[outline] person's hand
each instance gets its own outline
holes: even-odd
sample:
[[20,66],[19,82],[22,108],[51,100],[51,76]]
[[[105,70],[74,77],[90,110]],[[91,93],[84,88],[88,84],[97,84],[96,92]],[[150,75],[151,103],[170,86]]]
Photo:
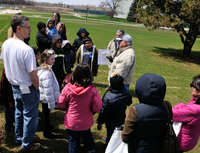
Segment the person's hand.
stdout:
[[97,129],[100,130],[102,129],[102,124],[97,124]]
[[113,62],[113,58],[110,56],[106,56],[106,57],[109,61],[111,64]]

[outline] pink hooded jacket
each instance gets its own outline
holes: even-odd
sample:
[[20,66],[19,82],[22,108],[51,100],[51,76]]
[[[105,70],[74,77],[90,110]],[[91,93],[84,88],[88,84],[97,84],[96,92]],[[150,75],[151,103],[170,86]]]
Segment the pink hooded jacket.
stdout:
[[94,86],[89,86],[86,88],[70,84],[69,82],[64,88],[58,99],[58,106],[61,108],[65,108],[66,112],[64,122],[64,126],[68,129],[78,131],[84,130],[88,130],[93,124],[93,113],[98,112],[99,112],[102,107],[102,103],[101,98],[97,90]]
[[178,139],[180,147],[182,150],[183,151],[188,151],[193,149],[197,143],[200,135],[200,105],[195,103],[194,97],[193,96],[191,100],[188,104],[180,103],[178,104],[173,107],[173,121],[180,122],[182,122],[182,125],[181,130],[178,136]]

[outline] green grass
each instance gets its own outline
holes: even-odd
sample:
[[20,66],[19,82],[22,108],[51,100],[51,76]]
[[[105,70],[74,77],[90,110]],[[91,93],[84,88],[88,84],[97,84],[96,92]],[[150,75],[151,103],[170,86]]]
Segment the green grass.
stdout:
[[[72,42],[77,37],[76,33],[80,27],[86,28],[90,33],[90,35],[93,40],[96,47],[101,49],[106,47],[108,43],[114,36],[117,29],[123,29],[133,37],[133,44],[136,55],[136,66],[134,74],[133,82],[131,85],[130,90],[133,96],[133,104],[138,103],[137,99],[134,95],[134,89],[136,80],[144,73],[155,73],[161,75],[165,78],[167,85],[167,91],[165,99],[169,101],[174,105],[181,101],[186,102],[190,100],[191,96],[191,90],[189,85],[193,76],[199,74],[200,70],[199,62],[200,54],[200,41],[197,40],[193,48],[192,54],[191,58],[182,59],[182,53],[181,51],[183,46],[177,34],[172,31],[165,31],[161,30],[155,31],[148,31],[147,29],[139,27],[124,26],[116,24],[108,24],[100,22],[88,22],[86,25],[85,21],[77,20],[73,20],[76,18],[66,15],[62,15],[63,18],[74,19],[72,20],[64,20],[67,28],[67,37]],[[40,142],[45,148],[38,152],[53,153],[53,152],[60,153],[67,152],[67,144],[66,133],[63,124],[64,111],[56,110],[51,113],[53,125],[59,130],[56,131],[60,138],[53,140],[45,139],[42,135],[40,125],[36,134],[36,141]],[[98,74],[94,81],[101,95],[104,93],[108,85],[107,78],[108,69],[107,66],[100,66]],[[34,17],[30,17],[30,21],[32,29],[30,44],[32,46],[36,46],[35,39],[37,30],[36,26],[38,21],[43,21],[46,23],[48,17],[50,17],[51,13],[47,14],[42,14],[41,16],[46,18]],[[7,15],[0,15],[0,46],[7,37],[7,30],[9,27],[11,16]],[[102,138],[106,136],[105,128],[101,131],[97,131],[95,123],[92,129],[96,142],[97,153],[103,153],[103,142]],[[8,137],[8,141],[2,145],[5,153],[13,153],[20,150],[13,145],[13,137]],[[26,12],[23,14],[30,16],[40,14],[33,12]],[[197,147],[188,153],[197,153],[197,150],[200,146],[200,142]],[[3,111],[4,110],[0,109],[0,115],[1,119],[4,118]],[[1,60],[0,69],[2,69],[2,62]],[[96,120],[97,115],[95,115]]]

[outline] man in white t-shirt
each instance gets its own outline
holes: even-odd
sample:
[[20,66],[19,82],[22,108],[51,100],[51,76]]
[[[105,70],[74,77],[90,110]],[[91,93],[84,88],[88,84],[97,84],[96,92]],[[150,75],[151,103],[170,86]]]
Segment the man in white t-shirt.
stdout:
[[15,102],[15,132],[16,144],[22,144],[22,151],[29,151],[38,149],[41,145],[38,143],[33,143],[32,141],[34,137],[37,128],[38,122],[38,116],[39,94],[39,83],[36,70],[36,61],[33,49],[31,47],[24,43],[24,39],[28,38],[30,35],[31,29],[28,17],[17,15],[12,18],[11,25],[12,29],[14,33],[13,37],[8,39],[3,43],[1,57],[3,58],[6,75],[7,79],[11,83],[13,91]]

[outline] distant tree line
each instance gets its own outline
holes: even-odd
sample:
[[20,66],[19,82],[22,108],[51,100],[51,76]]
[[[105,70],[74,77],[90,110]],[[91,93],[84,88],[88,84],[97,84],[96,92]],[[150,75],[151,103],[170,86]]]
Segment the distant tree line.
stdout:
[[35,2],[32,1],[22,0],[0,0],[0,4],[8,4],[12,5],[19,4],[27,5],[31,5]]

